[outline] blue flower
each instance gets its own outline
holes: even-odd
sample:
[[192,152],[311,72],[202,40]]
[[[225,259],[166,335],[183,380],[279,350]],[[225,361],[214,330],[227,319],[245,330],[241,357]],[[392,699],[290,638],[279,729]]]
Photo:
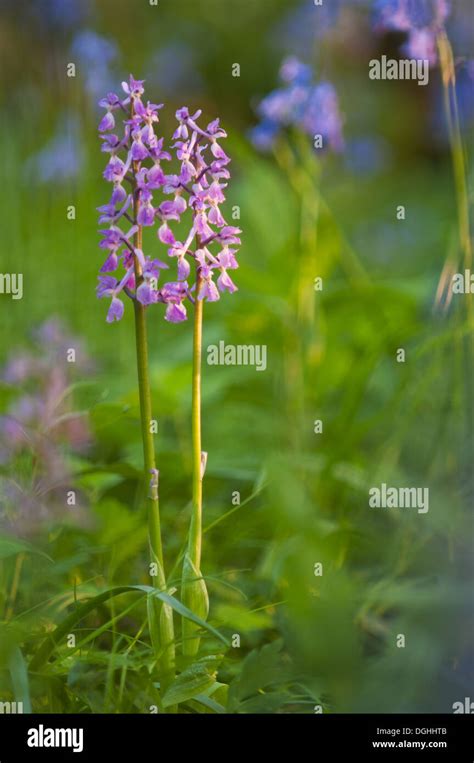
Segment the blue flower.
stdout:
[[333,85],[328,82],[312,83],[312,69],[292,55],[283,61],[280,71],[280,78],[284,84],[263,98],[257,108],[257,112],[262,119],[261,123],[251,130],[250,138],[257,150],[268,151],[273,146],[280,131],[288,127],[296,127],[314,138],[317,134],[322,136],[322,148],[328,147],[334,151],[341,151],[344,146],[342,131],[342,121],[337,94]]
[[374,13],[376,26],[399,31],[407,31],[429,27],[438,27],[443,24],[450,12],[449,0],[375,0]]

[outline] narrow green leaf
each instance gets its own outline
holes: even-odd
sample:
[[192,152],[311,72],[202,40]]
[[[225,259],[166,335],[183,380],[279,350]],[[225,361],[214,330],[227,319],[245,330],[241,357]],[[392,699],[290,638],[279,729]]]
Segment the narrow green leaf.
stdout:
[[9,670],[12,682],[15,699],[15,701],[23,703],[23,712],[28,713],[32,712],[30,696],[27,666],[21,651],[16,645],[11,652],[9,663]]
[[198,702],[218,714],[223,714],[226,712],[226,708],[222,705],[211,698],[203,694],[199,694],[194,697],[194,700]]
[[156,609],[156,600],[149,595],[147,597],[147,610],[149,631],[151,642],[156,656],[158,656],[160,652],[159,629],[159,614]]
[[180,602],[168,593],[158,590],[150,586],[139,585],[119,586],[106,590],[78,606],[74,610],[46,639],[30,663],[30,670],[38,670],[49,658],[56,646],[75,624],[81,620],[89,613],[108,600],[122,594],[137,592],[156,597],[169,606],[182,616],[191,620],[201,627],[207,630],[227,646],[229,646],[227,639],[216,629],[194,614]]

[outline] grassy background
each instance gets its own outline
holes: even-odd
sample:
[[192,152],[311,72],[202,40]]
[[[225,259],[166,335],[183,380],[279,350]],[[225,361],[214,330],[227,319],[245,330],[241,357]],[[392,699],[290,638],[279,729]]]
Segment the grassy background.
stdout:
[[[218,680],[232,685],[229,708],[244,712],[312,712],[316,703],[327,711],[444,712],[466,695],[473,666],[467,631],[472,537],[472,369],[464,300],[456,298],[447,314],[433,308],[437,283],[448,253],[459,259],[455,199],[448,146],[433,127],[432,114],[440,86],[435,69],[428,92],[413,83],[369,82],[366,62],[380,52],[396,50],[396,39],[376,37],[364,12],[353,15],[347,2],[337,31],[315,41],[310,55],[317,75],[330,78],[337,86],[345,119],[346,155],[323,158],[321,185],[323,200],[316,239],[308,209],[313,193],[292,183],[274,156],[257,155],[246,134],[255,121],[252,108],[275,84],[279,62],[286,51],[302,52],[274,30],[301,4],[287,0],[159,0],[158,8],[128,0],[97,0],[80,24],[114,40],[119,52],[111,73],[117,84],[129,72],[146,79],[151,100],[166,100],[161,125],[169,135],[176,107],[200,106],[209,119],[219,115],[229,133],[228,148],[233,160],[227,206],[240,205],[243,235],[237,293],[205,308],[204,346],[218,342],[268,345],[268,368],[263,374],[246,367],[204,366],[203,447],[210,453],[205,483],[205,539],[203,569],[211,595],[211,621],[228,635],[241,634],[241,649],[230,649],[220,667]],[[87,68],[79,66],[75,80],[64,76],[75,31],[46,25],[44,3],[16,13],[7,9],[0,21],[0,35],[4,51],[1,146],[4,175],[2,190],[2,272],[24,273],[24,300],[1,297],[2,359],[30,342],[31,328],[55,314],[83,339],[98,368],[90,386],[76,393],[77,408],[88,410],[93,443],[86,456],[74,461],[84,517],[46,524],[32,541],[48,558],[26,551],[13,613],[3,623],[6,644],[20,644],[26,654],[34,654],[41,634],[79,598],[118,583],[148,583],[146,533],[137,482],[141,456],[131,310],[119,324],[105,324],[105,304],[94,297],[96,273],[101,263],[95,208],[108,199],[96,129],[97,113],[87,86]],[[57,659],[40,674],[29,676],[34,710],[147,712],[155,693],[146,668],[150,663],[143,604],[125,597],[85,620],[76,632],[91,639],[74,655],[62,644]],[[166,557],[170,569],[186,533],[190,504],[190,325],[168,325],[158,309],[148,312],[154,411],[160,424],[157,442]],[[82,155],[78,175],[63,182],[40,183],[32,170],[31,157],[50,140],[64,114],[75,117],[78,141],[70,127],[63,130]],[[369,510],[368,489],[381,483],[430,487],[430,512]],[[372,170],[368,159],[354,170],[352,142],[369,137],[383,147],[383,160]],[[5,546],[1,581],[7,603],[20,548]],[[181,45],[171,68],[157,66],[156,58],[172,44]],[[296,294],[300,287],[310,308],[307,323],[297,318]],[[170,93],[166,82],[187,55],[192,60]],[[163,258],[162,246],[150,235],[146,253]],[[7,669],[1,674],[2,698],[12,690]],[[325,278],[322,293],[312,291],[315,276]],[[323,435],[312,432],[315,418],[324,421]],[[406,221],[395,219],[398,204],[406,206]],[[241,64],[241,78],[230,76],[233,62]],[[399,347],[406,349],[406,363],[395,362]],[[76,206],[76,220],[67,220],[67,205]],[[397,634],[406,636],[406,648],[396,648]],[[323,562],[323,577],[313,575],[316,562]],[[10,400],[15,392],[5,386],[1,400]],[[241,506],[232,505],[233,491],[240,491]],[[19,527],[18,538],[29,537],[27,528]],[[217,651],[210,637],[204,649]]]

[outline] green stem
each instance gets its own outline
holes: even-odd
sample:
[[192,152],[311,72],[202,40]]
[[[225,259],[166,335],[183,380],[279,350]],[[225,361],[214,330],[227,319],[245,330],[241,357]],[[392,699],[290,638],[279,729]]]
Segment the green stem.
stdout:
[[[192,515],[188,543],[188,552],[196,568],[200,570],[202,543],[202,463],[201,428],[201,378],[202,342],[203,300],[196,299],[194,313],[193,348],[192,406],[192,453],[193,467],[192,490]],[[196,290],[200,288],[198,282]]]
[[135,312],[135,327],[140,408],[141,426],[144,457],[144,466],[146,478],[148,518],[149,522],[149,540],[152,560],[159,563],[159,573],[156,581],[160,588],[164,588],[165,582],[163,571],[163,557],[159,509],[158,484],[151,486],[153,476],[156,472],[153,436],[151,432],[151,423],[152,417],[150,388],[148,370],[148,358],[145,313],[144,307],[136,300],[134,304]]
[[[205,464],[201,441],[201,381],[202,347],[203,301],[197,298],[201,287],[201,278],[197,271],[196,286],[196,297],[194,311],[193,350],[192,393],[192,512],[188,538],[187,552],[183,563],[182,586],[182,598],[185,605],[203,619],[207,618],[209,605],[206,586],[200,570],[202,546],[202,483]],[[197,626],[189,620],[182,618],[183,655],[194,656],[198,653],[200,639],[196,634]]]
[[[154,440],[151,428],[152,412],[149,373],[148,348],[145,307],[135,298],[134,306],[137,370],[138,378],[141,426],[144,460],[145,482],[149,541],[151,560],[156,566],[156,575],[152,576],[153,586],[162,591],[167,590],[164,566],[159,505],[159,474],[156,468]],[[173,616],[171,609],[165,604],[153,601],[150,608],[149,625],[153,644],[159,649],[161,687],[164,692],[175,677],[175,650]],[[137,257],[133,256],[136,287],[143,281],[142,269]],[[138,219],[140,200],[139,190],[135,183],[134,192],[134,218]],[[142,227],[138,225],[138,229],[134,236],[134,248],[142,250]],[[134,161],[134,176],[139,171],[138,163]]]

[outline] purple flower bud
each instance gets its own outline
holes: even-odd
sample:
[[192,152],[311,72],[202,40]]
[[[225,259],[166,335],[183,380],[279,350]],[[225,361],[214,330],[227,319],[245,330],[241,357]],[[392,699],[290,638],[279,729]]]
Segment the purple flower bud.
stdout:
[[178,259],[178,264],[177,271],[179,280],[186,280],[190,273],[190,263],[186,260],[184,256],[180,256]]
[[102,241],[100,241],[99,246],[101,248],[112,249],[110,250],[116,251],[122,244],[125,237],[120,229],[113,226],[109,229],[101,230],[100,232],[103,237]]
[[187,295],[188,287],[187,282],[172,282],[165,285],[160,291],[158,295],[158,300],[167,304],[165,319],[171,322],[180,322],[187,319],[186,307],[182,304]]
[[100,270],[100,272],[112,272],[116,270],[118,266],[118,257],[116,253],[112,252],[106,260]]
[[151,203],[152,199],[151,193],[147,189],[141,191],[139,209],[137,217],[137,224],[143,226],[150,226],[154,224],[155,215],[155,211]]
[[166,180],[165,175],[163,171],[159,165],[156,165],[148,170],[148,187],[152,189],[157,189],[164,185]]
[[206,239],[213,235],[213,231],[209,226],[207,220],[207,216],[205,212],[199,212],[195,218],[195,227],[198,234],[202,239]]
[[106,320],[109,324],[114,321],[118,321],[122,318],[124,311],[124,306],[121,300],[113,296],[107,315]]
[[169,266],[165,263],[157,259],[151,260],[147,257],[143,265],[143,276],[146,278],[154,277],[152,278],[158,279],[159,275],[161,269],[168,269]]
[[187,205],[186,200],[181,195],[177,194],[174,199],[173,203],[175,211],[178,216],[178,217],[186,211]]
[[112,182],[121,181],[126,173],[125,163],[117,156],[112,156],[102,176],[107,180]]
[[173,233],[165,221],[160,227],[158,231],[158,236],[161,242],[165,244],[169,244],[173,245],[175,243],[175,239]]
[[161,203],[157,210],[159,217],[163,220],[179,220],[180,216],[178,209],[179,205],[176,204],[176,201],[170,201],[168,200]]
[[118,136],[112,134],[107,135],[101,135],[100,137],[103,142],[101,149],[104,152],[112,153],[115,150],[119,148],[120,142]]
[[163,150],[163,145],[164,141],[162,137],[161,139],[157,139],[156,143],[150,150],[150,156],[156,163],[162,160],[171,160],[171,155],[167,152]]
[[100,132],[109,131],[115,127],[115,120],[113,115],[111,111],[108,111],[101,120],[98,128]]
[[131,74],[128,82],[122,82],[122,87],[126,94],[134,99],[138,99],[143,94],[144,90],[144,80],[135,80]]
[[112,295],[112,294],[118,283],[116,278],[109,276],[99,276],[99,284],[96,290],[98,298]]
[[230,277],[227,273],[225,269],[222,269],[221,273],[217,280],[217,285],[220,291],[224,291],[226,290],[231,293],[236,292],[237,288]]
[[234,269],[238,268],[238,264],[234,255],[235,251],[225,247],[217,256],[217,260],[219,265],[223,268],[228,269]]
[[221,146],[215,141],[211,142],[211,150],[213,155],[218,159],[226,163],[230,162],[230,158],[226,155]]
[[98,105],[103,108],[109,109],[116,108],[120,107],[120,100],[116,94],[112,92],[109,92],[106,97],[100,100]]
[[202,281],[196,298],[200,300],[206,299],[211,302],[219,300],[220,298],[219,292],[215,284],[212,279],[212,271],[206,266],[200,267],[200,272],[203,280]]
[[157,294],[156,290],[152,288],[148,280],[144,280],[136,290],[136,297],[139,302],[144,305],[149,305],[157,301]]
[[125,188],[119,183],[114,184],[114,189],[111,198],[111,204],[116,205],[122,203],[127,198],[127,194]]
[[165,315],[165,319],[170,322],[177,323],[184,321],[187,317],[186,307],[181,303],[168,303]]
[[224,244],[236,244],[240,245],[241,241],[238,235],[242,232],[239,228],[232,226],[227,226],[223,227],[217,236],[216,234],[216,240]]
[[226,223],[217,205],[213,205],[210,210],[208,218],[210,223],[219,226],[217,227],[222,227],[226,225]]
[[142,141],[141,133],[138,129],[132,133],[133,142],[131,148],[131,157],[133,161],[141,161],[145,159],[149,156],[148,150]]

